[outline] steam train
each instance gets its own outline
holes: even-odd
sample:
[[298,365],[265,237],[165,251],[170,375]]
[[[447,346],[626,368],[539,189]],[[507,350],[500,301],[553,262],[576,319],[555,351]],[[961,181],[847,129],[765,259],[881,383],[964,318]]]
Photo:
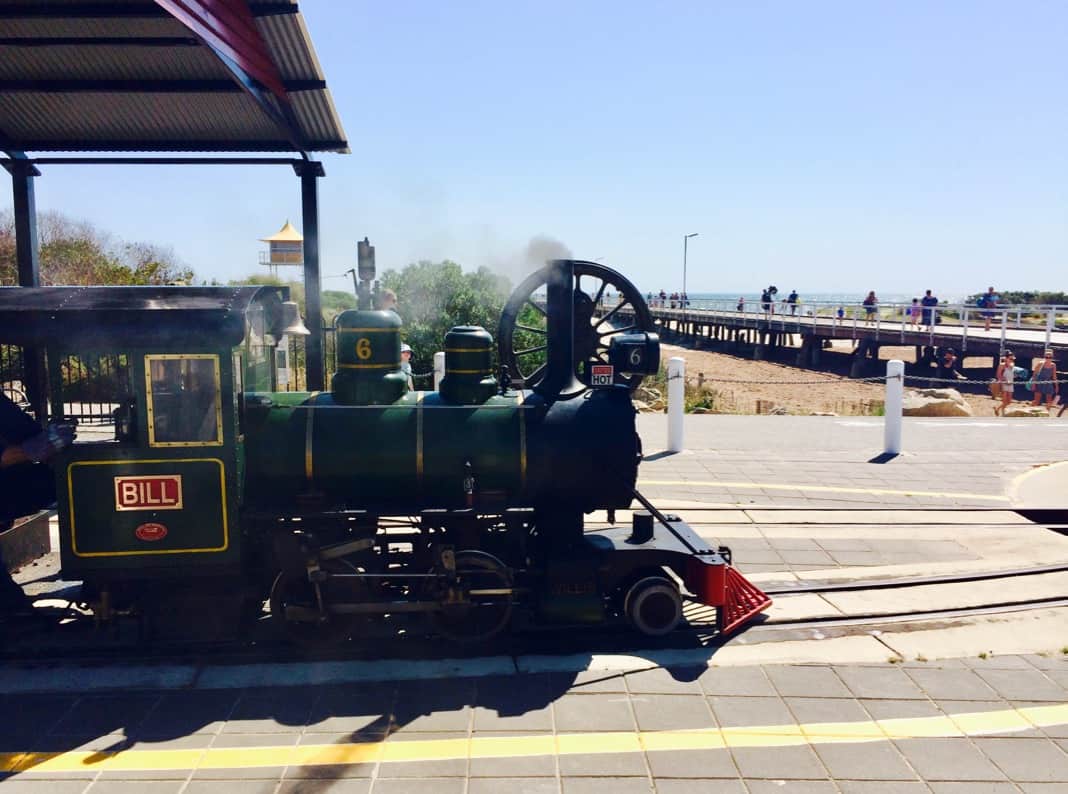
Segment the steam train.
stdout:
[[[357,306],[335,319],[336,369],[324,393],[279,391],[279,355],[290,337],[307,333],[284,287],[49,288],[0,290],[0,342],[45,348],[53,419],[71,409],[62,362],[105,354],[119,364],[112,435],[84,431],[55,464],[63,578],[83,582],[80,599],[98,620],[166,614],[204,621],[238,603],[255,615],[267,601],[272,616],[296,638],[310,642],[334,640],[395,621],[426,620],[434,632],[457,641],[481,641],[515,625],[627,623],[644,635],[664,635],[683,618],[683,591],[717,610],[720,631],[732,631],[771,603],[730,565],[729,549],[712,547],[679,518],[656,510],[635,488],[641,453],[630,389],[659,367],[659,343],[641,295],[617,272],[593,262],[554,260],[520,284],[503,311],[494,366],[494,339],[481,327],[454,327],[444,339],[445,373],[437,391],[412,391],[400,363],[402,320],[391,310],[375,310],[373,249],[362,248]],[[630,525],[586,530],[587,514],[629,508],[638,500]],[[604,296],[615,290],[619,302],[604,310]]]

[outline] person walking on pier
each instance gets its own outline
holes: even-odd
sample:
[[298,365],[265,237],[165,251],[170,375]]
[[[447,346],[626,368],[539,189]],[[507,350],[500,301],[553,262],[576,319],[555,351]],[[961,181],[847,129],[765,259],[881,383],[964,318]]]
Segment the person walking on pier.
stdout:
[[982,316],[984,320],[984,330],[989,331],[991,327],[991,322],[996,314],[995,310],[1001,297],[994,291],[994,287],[990,286],[987,292],[980,296],[976,304],[982,309]]
[[995,382],[1001,392],[994,397],[999,397],[1002,403],[994,408],[995,415],[1002,415],[1005,409],[1012,403],[1014,396],[1015,374],[1015,355],[1011,352],[1007,352],[1002,358],[996,374]]
[[867,322],[872,322],[877,311],[878,305],[878,300],[874,291],[869,291],[869,292],[862,302],[866,313],[865,320]]
[[799,297],[795,289],[791,291],[786,301],[790,308],[791,315],[796,315],[798,305]]
[[923,325],[925,326],[927,331],[932,331],[935,324],[935,308],[939,302],[937,297],[932,295],[932,290],[928,289],[921,300]]
[[1048,409],[1052,409],[1054,396],[1059,394],[1059,385],[1057,381],[1057,370],[1052,350],[1045,350],[1043,359],[1039,360],[1034,366],[1031,379],[1034,395],[1032,405],[1037,406],[1043,403],[1043,398]]
[[909,317],[914,328],[918,327],[920,318],[921,310],[920,303],[918,298],[913,298],[911,306],[906,309],[906,313]]
[[744,312],[745,306],[745,301],[744,296],[740,296],[737,303],[736,311],[740,313]]

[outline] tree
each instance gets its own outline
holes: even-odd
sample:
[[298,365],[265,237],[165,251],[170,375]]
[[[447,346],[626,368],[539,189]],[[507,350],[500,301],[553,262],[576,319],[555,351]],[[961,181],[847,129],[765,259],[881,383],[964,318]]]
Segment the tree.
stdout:
[[[1034,305],[1048,305],[1052,304],[1063,305],[1068,303],[1068,293],[1057,291],[1022,290],[999,291],[999,305],[1017,305],[1021,304]],[[975,293],[964,300],[967,305],[976,305],[979,297],[986,293]]]
[[[158,285],[176,282],[188,283],[193,277],[193,270],[180,262],[172,249],[147,242],[127,242],[115,239],[86,222],[75,220],[56,212],[42,212],[38,219],[40,278],[43,285]],[[17,268],[15,248],[14,218],[11,212],[1,212],[0,217],[0,285],[17,285]]]
[[403,339],[413,348],[412,365],[416,373],[432,370],[434,352],[442,349],[445,335],[455,325],[479,325],[495,334],[501,311],[511,288],[509,280],[484,267],[465,273],[459,264],[446,260],[438,263],[423,261],[409,265],[400,271],[390,270],[382,274],[381,285],[396,292],[398,301],[397,311],[404,321]]
[[[297,302],[301,316],[310,327],[311,321],[307,316],[305,290],[303,283],[298,281],[284,281],[272,275],[254,275],[228,282],[232,286],[248,285],[253,286],[280,286],[289,288],[290,299]],[[343,311],[356,308],[357,302],[355,295],[350,292],[339,290],[323,290],[321,294],[322,324],[326,326],[331,325],[335,317]]]

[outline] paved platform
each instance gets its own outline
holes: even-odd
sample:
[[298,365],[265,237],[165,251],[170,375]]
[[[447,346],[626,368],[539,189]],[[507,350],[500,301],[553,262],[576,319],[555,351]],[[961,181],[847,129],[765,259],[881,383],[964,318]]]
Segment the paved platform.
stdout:
[[[642,414],[637,422],[646,458],[639,472],[639,489],[651,499],[720,505],[882,507],[958,507],[999,508],[1019,505],[1013,482],[1034,469],[1068,460],[1068,421],[1053,419],[904,418],[903,453],[887,462],[882,459],[884,420],[864,417],[735,416],[713,415],[685,417],[685,452],[666,454],[667,420],[663,414]],[[1058,486],[1038,487],[1054,504],[1058,497],[1047,492]],[[1062,504],[1068,508],[1068,491],[1061,491]],[[1021,493],[1034,501],[1034,490]],[[1068,471],[1058,482],[1068,484]]]
[[840,792],[851,794],[914,792],[1059,792],[1068,784],[1068,666],[1064,656],[1008,656],[938,663],[664,668],[622,673],[538,674],[360,685],[187,691],[131,691],[102,695],[25,695],[5,697],[0,759],[4,792],[391,792],[515,792],[575,794],[582,792]]
[[[485,792],[800,792],[852,794],[1015,792],[1050,794],[1068,790],[1068,610],[1062,607],[1002,615],[839,630],[749,630],[725,644],[665,649],[643,640],[626,652],[513,654],[476,658],[233,665],[213,663],[0,667],[0,792],[399,792],[478,794]],[[1068,562],[1068,538],[1030,523],[1015,511],[1023,505],[1060,509],[1068,497],[1068,423],[1051,420],[905,420],[904,455],[881,463],[882,421],[867,418],[689,417],[686,453],[665,455],[666,417],[641,416],[638,424],[647,452],[638,487],[657,504],[680,514],[702,534],[733,546],[738,566],[764,585],[926,575]],[[780,597],[779,614],[882,609],[870,594]],[[966,602],[989,596],[982,588],[937,588],[909,593],[913,603]],[[1032,579],[1031,591],[1064,593],[1064,573]]]

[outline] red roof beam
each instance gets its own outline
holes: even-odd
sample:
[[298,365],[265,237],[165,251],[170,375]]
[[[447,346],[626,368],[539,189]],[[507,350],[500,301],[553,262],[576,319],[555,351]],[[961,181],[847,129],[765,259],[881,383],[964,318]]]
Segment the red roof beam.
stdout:
[[266,45],[255,24],[254,18],[246,0],[156,0],[157,4],[182,23],[216,53],[232,62],[249,77],[255,80],[285,103],[289,101],[276,65],[268,53]]

